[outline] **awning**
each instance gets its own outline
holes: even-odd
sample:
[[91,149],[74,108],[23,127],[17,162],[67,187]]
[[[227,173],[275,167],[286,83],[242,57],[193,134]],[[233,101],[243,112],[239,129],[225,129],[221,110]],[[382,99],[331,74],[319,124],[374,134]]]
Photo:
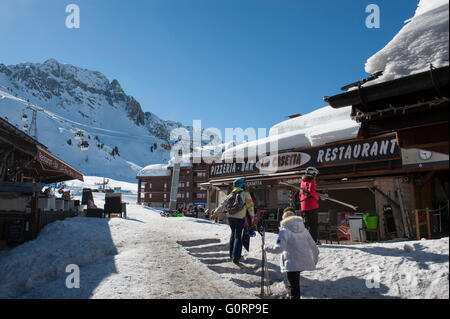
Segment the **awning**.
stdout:
[[62,181],[66,180],[77,179],[83,182],[83,174],[60,159],[53,155],[48,151],[38,146],[37,147],[37,152],[36,159],[42,166],[42,168],[46,175],[49,175],[49,180]]
[[207,183],[203,183],[199,186],[206,187],[211,185],[216,186],[224,186],[232,183],[236,179],[241,178],[245,179],[248,185],[257,180],[265,180],[263,181],[282,179],[291,178],[295,176],[302,176],[304,173],[304,171],[292,171],[288,172],[269,174],[263,174],[247,176],[237,176],[228,178],[214,179],[211,180]]

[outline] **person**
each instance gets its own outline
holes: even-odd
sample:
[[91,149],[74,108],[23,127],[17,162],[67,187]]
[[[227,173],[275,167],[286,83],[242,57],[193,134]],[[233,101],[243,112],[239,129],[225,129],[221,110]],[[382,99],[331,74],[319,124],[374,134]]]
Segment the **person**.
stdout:
[[250,223],[254,225],[254,204],[251,196],[249,192],[245,191],[246,181],[241,178],[235,180],[233,184],[233,191],[225,200],[214,212],[210,219],[214,219],[224,212],[227,212],[226,203],[237,194],[241,197],[243,204],[243,208],[238,213],[228,216],[228,221],[231,231],[229,246],[229,255],[234,264],[239,264],[241,258],[243,242],[242,241],[247,212],[250,219]]
[[70,190],[67,190],[69,191],[65,191],[62,195],[61,198],[66,199],[64,200],[69,200],[71,199]]
[[303,217],[304,217],[305,225],[316,243],[320,244],[318,237],[318,229],[319,225],[318,220],[318,213],[317,213],[319,205],[318,206],[319,197],[316,191],[316,177],[318,174],[318,170],[313,167],[308,167],[305,172],[302,178],[302,181],[300,186],[301,190],[299,196],[301,205],[301,209]]
[[293,208],[289,207],[284,210],[277,241],[275,245],[266,244],[261,247],[267,252],[277,254],[281,254],[280,259],[280,266],[281,272],[286,274],[288,283],[289,299],[300,299],[300,272],[305,271],[315,270],[318,262],[319,252],[314,240],[304,225],[302,217],[296,216]]
[[89,199],[88,202],[87,208],[90,209],[97,209],[97,206],[95,205],[93,200]]

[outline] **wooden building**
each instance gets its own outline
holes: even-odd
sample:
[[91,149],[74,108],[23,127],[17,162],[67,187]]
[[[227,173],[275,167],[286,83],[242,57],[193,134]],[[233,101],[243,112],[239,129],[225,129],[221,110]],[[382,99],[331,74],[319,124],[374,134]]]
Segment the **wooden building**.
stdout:
[[73,216],[73,213],[65,211],[58,212],[54,211],[49,215],[40,208],[40,193],[46,184],[76,179],[83,181],[82,173],[56,157],[43,145],[2,118],[0,118],[0,244],[7,242],[15,242],[19,243],[36,237],[43,226],[49,222],[58,219],[62,219],[69,216]]
[[[202,185],[208,192],[208,208],[216,207],[216,202],[221,202],[231,190],[233,181],[237,178],[245,178],[249,189],[256,197],[256,206],[262,210],[276,216],[287,206],[293,206],[299,209],[298,192],[287,184],[291,184],[298,187],[301,181],[302,169],[313,166],[319,169],[318,190],[327,192],[330,197],[357,206],[359,213],[368,213],[379,216],[378,234],[380,239],[407,237],[415,237],[415,223],[414,210],[420,208],[435,208],[448,201],[448,156],[443,154],[401,149],[398,142],[397,134],[393,133],[376,137],[343,141],[310,148],[301,148],[288,150],[261,158],[256,163],[247,161],[230,163],[220,162],[209,165],[208,172],[208,182]],[[319,201],[319,213],[327,213],[331,210],[342,212],[351,212],[351,208],[329,201]],[[387,210],[393,211],[393,220],[387,220],[385,214]]]
[[[157,164],[148,166],[139,172],[136,178],[138,179],[138,202],[153,207],[158,207],[169,208],[173,170],[173,166]],[[206,164],[197,164],[183,164],[180,171],[177,199],[177,208],[187,208],[190,206],[206,206],[206,199],[207,191],[200,189],[200,184],[207,181],[207,168]]]
[[360,137],[365,138],[395,132],[397,133],[400,147],[406,149],[420,149],[440,153],[449,154],[449,66],[436,69],[431,66],[429,71],[424,72],[393,80],[369,86],[363,86],[357,82],[353,85],[355,89],[335,96],[323,98],[333,107],[338,108],[352,106],[352,118],[361,124]]

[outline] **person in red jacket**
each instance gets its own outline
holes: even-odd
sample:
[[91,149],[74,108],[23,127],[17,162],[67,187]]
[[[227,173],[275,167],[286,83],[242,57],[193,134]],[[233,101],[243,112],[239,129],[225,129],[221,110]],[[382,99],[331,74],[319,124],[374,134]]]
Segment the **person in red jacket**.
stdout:
[[316,177],[319,173],[317,169],[313,167],[308,167],[305,172],[305,174],[302,178],[302,181],[300,186],[301,190],[299,195],[301,204],[301,210],[305,221],[305,225],[316,243],[319,243],[318,236],[318,206],[319,197],[316,191]]

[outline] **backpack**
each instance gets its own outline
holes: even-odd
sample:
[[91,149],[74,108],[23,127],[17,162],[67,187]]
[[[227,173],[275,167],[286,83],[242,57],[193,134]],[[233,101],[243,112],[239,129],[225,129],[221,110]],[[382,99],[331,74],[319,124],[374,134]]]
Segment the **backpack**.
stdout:
[[232,194],[232,195],[228,200],[225,206],[226,208],[227,213],[232,216],[233,215],[238,214],[244,208],[245,204],[242,199],[241,195],[241,192],[237,192]]

